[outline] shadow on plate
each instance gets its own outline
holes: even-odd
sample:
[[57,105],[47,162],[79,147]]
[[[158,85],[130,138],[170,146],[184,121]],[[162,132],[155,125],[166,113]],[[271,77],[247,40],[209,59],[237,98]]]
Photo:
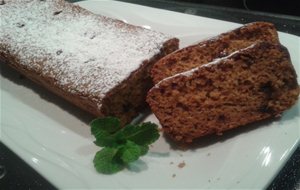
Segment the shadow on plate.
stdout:
[[[9,92],[13,96],[20,100],[23,103],[46,115],[50,118],[60,123],[64,126],[77,133],[76,128],[78,128],[71,123],[67,118],[66,120],[66,115],[62,115],[55,112],[57,109],[51,109],[43,104],[38,104],[33,98],[29,98],[24,95],[26,94],[21,94],[13,93],[14,91],[18,91],[18,88],[23,87],[27,88],[31,90],[36,94],[43,100],[49,104],[53,104],[63,110],[79,119],[83,123],[82,125],[88,125],[91,120],[96,117],[84,111],[68,102],[62,98],[49,91],[41,86],[33,82],[17,72],[6,64],[0,61],[0,68],[1,72],[0,73],[1,77],[5,78],[17,86],[6,86],[5,88],[1,80],[1,89],[6,88],[5,90]],[[84,127],[80,126],[78,127]]]
[[135,162],[129,164],[127,167],[128,170],[133,172],[138,173],[144,171],[148,169],[148,166],[143,160],[139,159],[140,160],[136,160]]

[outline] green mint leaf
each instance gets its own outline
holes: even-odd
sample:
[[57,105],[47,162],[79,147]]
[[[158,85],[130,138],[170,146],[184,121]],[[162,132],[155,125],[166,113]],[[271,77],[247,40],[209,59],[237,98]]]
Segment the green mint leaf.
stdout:
[[94,144],[98,145],[96,146],[105,147],[115,147],[119,144],[118,143],[115,138],[114,135],[108,136],[109,135],[104,133],[104,134],[99,133],[99,134],[94,142]]
[[117,156],[116,156],[118,152],[119,149],[117,148],[111,148],[105,147],[96,153],[96,154],[93,161],[94,165],[94,166],[99,173],[108,174],[112,174],[122,170],[125,167],[124,164],[119,162]]
[[142,156],[148,153],[149,150],[149,146],[147,145],[142,145],[144,146],[140,146],[141,153],[141,157]]
[[137,144],[142,146],[144,145],[148,145],[156,141],[159,137],[158,127],[156,124],[149,122],[147,122],[140,125],[134,126],[136,125],[128,125],[120,131],[123,137],[122,138],[129,140]]
[[91,133],[95,136],[96,140],[94,143],[98,146],[102,147],[109,146],[109,147],[116,146],[117,142],[116,141],[116,137],[114,136],[115,132],[121,128],[119,119],[111,117],[108,117],[104,118],[98,118],[94,120],[90,123],[91,129]]
[[123,128],[121,128],[119,119],[111,117],[105,118],[99,118],[94,120],[90,123],[91,129],[91,133],[95,136],[96,140],[94,142],[95,144],[104,148],[97,152],[93,160],[94,166],[98,172],[106,174],[112,174],[117,172],[123,169],[127,165],[131,162],[136,161],[141,156],[145,155],[149,149],[149,145],[155,141],[159,138],[158,126],[155,124],[149,122],[138,125],[133,125],[131,124],[127,125]]
[[131,141],[127,141],[125,145],[121,148],[121,159],[124,163],[128,164],[129,163],[137,160],[141,155],[141,150],[140,146]]
[[95,119],[90,123],[91,129],[92,134],[96,137],[99,131],[105,131],[110,134],[111,134],[115,132],[121,128],[120,124],[120,120],[117,118],[111,117],[107,117],[105,118],[99,118]]

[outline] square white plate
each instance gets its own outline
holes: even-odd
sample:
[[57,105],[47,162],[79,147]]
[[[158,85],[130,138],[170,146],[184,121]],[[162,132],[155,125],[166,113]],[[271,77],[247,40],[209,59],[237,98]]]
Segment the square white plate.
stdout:
[[[1,141],[16,153],[36,170],[56,186],[61,189],[115,188],[120,189],[187,189],[191,188],[204,189],[236,188],[259,189],[267,187],[288,159],[298,145],[300,137],[300,102],[284,113],[282,118],[278,120],[254,124],[254,125],[226,133],[222,137],[204,138],[195,149],[183,151],[172,147],[163,136],[155,143],[148,154],[133,164],[127,169],[115,175],[104,175],[96,173],[93,167],[92,160],[99,148],[95,146],[87,123],[92,119],[92,117],[36,85],[26,79],[20,79],[18,73],[0,63],[1,67],[0,111],[1,117]],[[126,22],[142,26],[173,35],[180,38],[182,47],[240,26],[239,24],[206,18],[114,1],[102,0],[104,1],[85,1],[77,3],[81,6],[97,13],[117,18]],[[289,49],[293,63],[298,74],[300,73],[299,64],[300,41],[299,37],[279,32],[280,41]],[[158,123],[157,118],[152,114],[145,119]],[[185,163],[184,167],[178,167],[180,163]]]

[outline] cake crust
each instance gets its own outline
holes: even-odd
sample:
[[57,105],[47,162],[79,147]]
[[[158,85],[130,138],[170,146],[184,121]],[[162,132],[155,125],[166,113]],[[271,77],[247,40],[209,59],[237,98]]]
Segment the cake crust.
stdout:
[[237,50],[245,48],[255,43],[262,41],[266,41],[272,43],[279,43],[278,35],[276,29],[272,23],[262,22],[254,22],[245,25],[236,29],[221,34],[217,36],[203,41],[197,44],[189,46],[172,53],[172,54],[165,57],[155,64],[151,72],[151,75],[155,84],[161,80],[168,77],[182,72],[187,71],[198,66],[208,63],[217,58],[225,57]]

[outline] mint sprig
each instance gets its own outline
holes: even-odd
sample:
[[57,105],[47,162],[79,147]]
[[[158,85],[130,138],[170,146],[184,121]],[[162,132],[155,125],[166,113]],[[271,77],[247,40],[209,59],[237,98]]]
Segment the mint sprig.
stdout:
[[97,146],[104,147],[99,151],[97,152],[94,158],[93,162],[95,167],[98,172],[106,174],[112,174],[122,170],[130,163],[135,161],[139,159],[139,157],[145,155],[149,149],[149,145],[156,141],[159,137],[158,127],[155,123],[148,122],[137,125],[129,124],[122,128],[119,119],[114,117],[107,117],[105,118],[99,118],[94,120],[90,123],[91,129],[91,133],[95,136],[96,140],[94,142]]

